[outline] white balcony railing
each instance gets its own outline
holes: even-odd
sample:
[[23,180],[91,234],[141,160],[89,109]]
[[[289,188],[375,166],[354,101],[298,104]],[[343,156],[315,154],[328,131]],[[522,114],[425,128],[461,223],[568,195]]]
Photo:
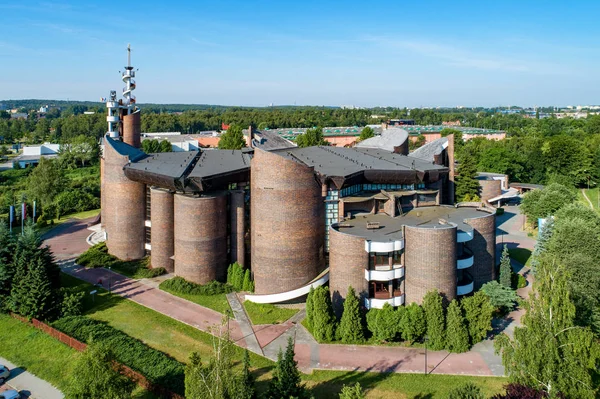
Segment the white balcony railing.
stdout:
[[459,230],[457,233],[457,242],[459,242],[460,243],[469,241],[473,239],[473,232],[467,232]]
[[380,242],[365,240],[365,252],[388,252],[399,251],[404,248],[404,239],[400,240],[382,242]]
[[378,309],[382,309],[386,302],[393,306],[400,306],[404,304],[404,293],[402,295],[386,299],[365,298],[365,305],[367,309],[375,308]]
[[457,286],[457,295],[465,295],[470,293],[473,292],[474,286],[474,284],[471,280],[471,282],[465,285],[461,285]]
[[404,276],[404,268],[400,265],[395,265],[393,269],[387,270],[365,270],[365,279],[368,281],[388,281],[401,278]]
[[462,259],[458,259],[457,262],[457,269],[464,269],[468,268],[472,266],[474,262],[474,258],[472,254],[470,257],[467,257]]

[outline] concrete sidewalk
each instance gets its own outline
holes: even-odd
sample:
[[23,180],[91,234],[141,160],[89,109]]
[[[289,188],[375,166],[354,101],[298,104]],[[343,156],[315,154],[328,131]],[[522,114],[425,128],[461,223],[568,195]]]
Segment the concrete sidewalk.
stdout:
[[5,359],[0,356],[0,364],[3,364],[11,370],[11,375],[4,385],[0,386],[0,392],[6,389],[14,389],[21,392],[23,396],[38,399],[59,399],[64,398],[62,392],[46,381],[39,378],[22,368],[21,368]]

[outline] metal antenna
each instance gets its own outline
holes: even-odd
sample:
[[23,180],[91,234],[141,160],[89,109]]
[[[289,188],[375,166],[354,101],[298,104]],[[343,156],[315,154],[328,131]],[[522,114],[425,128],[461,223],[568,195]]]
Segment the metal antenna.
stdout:
[[130,44],[128,44],[127,51],[128,51],[128,55],[127,59],[128,61],[127,66],[130,67],[131,65],[131,59],[130,61],[131,55],[131,51]]

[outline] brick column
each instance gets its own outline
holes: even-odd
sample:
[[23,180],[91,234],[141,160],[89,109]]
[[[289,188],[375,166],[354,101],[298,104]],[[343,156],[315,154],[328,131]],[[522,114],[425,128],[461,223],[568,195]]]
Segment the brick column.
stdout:
[[174,262],[172,258],[174,254],[174,197],[173,193],[167,190],[154,187],[151,190],[151,267],[156,268],[163,267],[170,273],[174,272]]
[[230,192],[230,217],[231,235],[230,239],[231,259],[231,263],[236,262],[242,265],[245,263],[245,246],[244,242],[245,234],[245,194],[244,190],[236,190]]

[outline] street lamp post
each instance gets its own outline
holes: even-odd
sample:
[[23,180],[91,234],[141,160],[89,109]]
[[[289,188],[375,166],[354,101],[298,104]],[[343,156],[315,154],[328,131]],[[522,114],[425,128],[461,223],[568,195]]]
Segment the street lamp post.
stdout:
[[427,358],[427,346],[428,336],[426,335],[424,336],[425,352],[425,367],[424,371],[426,376],[428,375],[428,371],[427,366],[428,365]]
[[110,295],[111,293],[111,285],[112,275],[111,268],[110,266],[108,267],[109,271],[109,278],[108,289]]

